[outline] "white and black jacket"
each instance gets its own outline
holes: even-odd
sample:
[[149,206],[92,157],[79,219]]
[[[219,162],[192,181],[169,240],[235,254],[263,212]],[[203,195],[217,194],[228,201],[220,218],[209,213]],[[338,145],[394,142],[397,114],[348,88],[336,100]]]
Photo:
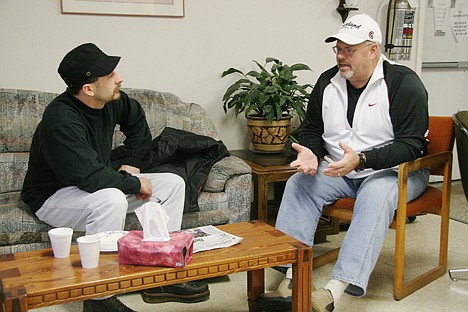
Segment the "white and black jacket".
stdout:
[[364,152],[366,156],[366,170],[359,172],[350,172],[346,177],[357,178],[368,176],[377,170],[391,168],[396,166],[403,162],[413,160],[425,154],[427,143],[426,138],[428,126],[428,96],[425,88],[417,74],[407,67],[390,62],[382,55],[369,82],[360,96],[355,109],[352,126],[347,120],[347,94],[346,79],[341,77],[337,65],[322,74],[315,85],[309,100],[306,117],[299,135],[299,142],[313,151],[319,158],[323,157],[330,161],[339,161],[343,156],[343,152],[337,142],[342,141],[358,152]]

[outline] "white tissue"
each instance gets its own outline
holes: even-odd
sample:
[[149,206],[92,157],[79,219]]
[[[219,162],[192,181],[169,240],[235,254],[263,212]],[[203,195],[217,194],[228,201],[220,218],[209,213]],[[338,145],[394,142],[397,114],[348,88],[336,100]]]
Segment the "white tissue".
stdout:
[[167,225],[169,218],[165,211],[159,203],[149,202],[144,204],[140,207],[135,210],[137,216],[143,229],[143,237],[142,241],[166,241],[170,240],[169,232],[167,229]]

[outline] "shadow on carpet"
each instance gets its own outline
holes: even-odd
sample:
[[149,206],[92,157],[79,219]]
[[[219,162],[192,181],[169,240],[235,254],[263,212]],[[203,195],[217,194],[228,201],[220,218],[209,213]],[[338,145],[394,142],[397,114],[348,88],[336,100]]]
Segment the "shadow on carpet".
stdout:
[[[451,193],[450,206],[450,219],[464,223],[468,225],[468,204],[467,199],[464,193],[462,185],[460,180],[452,181]],[[442,183],[434,183],[430,185],[432,185],[441,189]]]

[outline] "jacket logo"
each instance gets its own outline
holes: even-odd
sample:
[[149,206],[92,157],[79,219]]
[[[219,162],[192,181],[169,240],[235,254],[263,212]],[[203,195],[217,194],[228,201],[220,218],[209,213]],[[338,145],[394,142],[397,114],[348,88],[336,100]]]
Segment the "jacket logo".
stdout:
[[376,105],[378,103],[370,103],[369,102],[368,107],[372,107]]

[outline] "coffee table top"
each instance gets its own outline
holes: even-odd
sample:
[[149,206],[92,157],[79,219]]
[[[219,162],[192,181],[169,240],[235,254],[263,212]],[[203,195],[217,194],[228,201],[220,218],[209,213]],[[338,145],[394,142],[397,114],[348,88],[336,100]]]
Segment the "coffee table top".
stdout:
[[129,265],[119,265],[117,252],[101,253],[99,267],[92,269],[82,269],[77,246],[72,246],[70,258],[54,259],[52,249],[4,255],[0,255],[0,292],[0,299],[9,300],[22,297],[27,295],[29,308],[34,308],[95,297],[128,292],[159,286],[181,282],[225,275],[237,272],[264,268],[284,264],[297,262],[298,250],[310,249],[310,247],[288,236],[265,223],[256,221],[218,226],[222,230],[243,238],[241,243],[231,247],[196,253],[186,268],[175,268]]

